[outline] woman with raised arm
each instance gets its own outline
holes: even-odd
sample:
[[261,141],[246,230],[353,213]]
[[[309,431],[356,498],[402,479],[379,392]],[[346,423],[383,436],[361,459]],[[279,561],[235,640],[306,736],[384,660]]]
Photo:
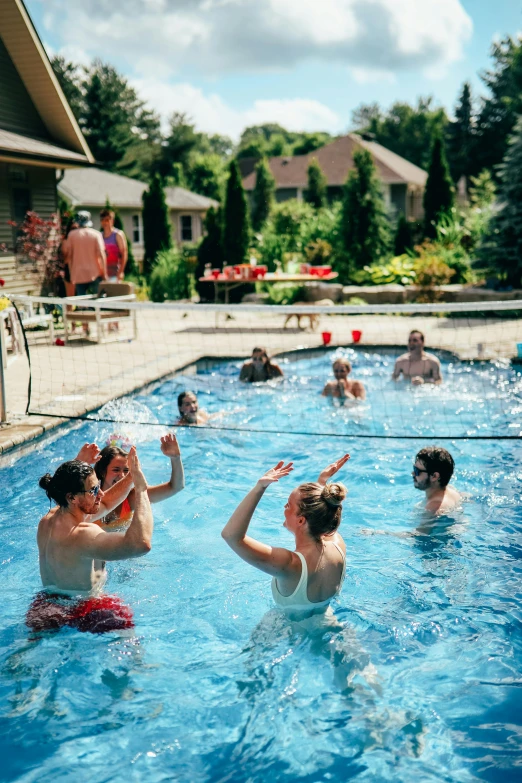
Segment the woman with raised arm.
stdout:
[[257,506],[267,487],[290,473],[293,469],[293,462],[286,465],[281,461],[264,475],[239,505],[222,531],[222,536],[229,546],[245,561],[272,576],[272,592],[276,604],[291,614],[310,615],[325,611],[333,597],[340,592],[345,573],[346,545],[337,531],[341,521],[342,502],[348,492],[342,483],[326,483],[350,459],[348,453],[324,469],[316,483],[310,482],[301,485],[292,491],[284,508],[284,525],[295,537],[295,551],[262,543],[247,535],[250,522]]

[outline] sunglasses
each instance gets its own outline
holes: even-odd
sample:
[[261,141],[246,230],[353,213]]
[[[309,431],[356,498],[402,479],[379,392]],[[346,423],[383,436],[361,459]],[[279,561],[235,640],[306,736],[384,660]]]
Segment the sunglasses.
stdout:
[[343,374],[347,372],[347,368],[342,368],[340,369],[334,369],[333,372],[335,374]]
[[92,489],[82,491],[80,494],[90,494],[95,498],[97,497],[101,489],[101,485],[99,482],[98,484],[91,488]]
[[429,472],[424,469],[420,469],[415,465],[413,465],[412,468],[414,476],[417,477],[423,473],[425,472],[427,473]]

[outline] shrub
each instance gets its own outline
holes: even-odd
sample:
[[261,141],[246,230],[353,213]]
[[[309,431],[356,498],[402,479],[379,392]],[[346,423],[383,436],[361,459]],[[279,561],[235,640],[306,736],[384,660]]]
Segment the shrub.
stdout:
[[354,281],[360,285],[368,284],[373,285],[398,284],[405,285],[411,285],[415,283],[416,275],[416,270],[415,259],[406,253],[395,257],[386,262],[372,264],[366,266],[361,270],[354,274]]
[[169,300],[189,299],[195,291],[194,280],[195,261],[193,256],[186,256],[176,247],[168,250],[159,252],[151,274],[149,283],[151,300],[155,302],[162,302]]
[[267,284],[269,283],[260,283],[257,287],[259,292],[265,292],[269,294],[268,304],[283,305],[292,304],[297,301],[303,301],[304,295],[304,290],[303,286],[281,283]]
[[435,302],[442,298],[442,292],[434,290],[440,286],[446,285],[452,281],[457,272],[447,264],[440,252],[440,248],[437,244],[427,241],[416,248],[419,257],[415,260],[416,284],[419,289],[419,295],[416,301],[423,302]]

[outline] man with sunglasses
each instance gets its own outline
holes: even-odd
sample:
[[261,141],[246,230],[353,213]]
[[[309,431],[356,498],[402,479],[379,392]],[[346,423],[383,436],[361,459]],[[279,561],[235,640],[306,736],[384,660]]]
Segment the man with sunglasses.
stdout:
[[394,369],[391,380],[398,381],[402,378],[414,385],[419,385],[427,383],[432,384],[441,384],[442,378],[440,363],[437,357],[424,351],[424,337],[423,333],[417,330],[412,330],[409,335],[408,342],[408,352],[402,355],[396,360]]
[[440,447],[430,446],[420,450],[416,456],[413,466],[412,473],[414,488],[425,492],[426,496],[425,510],[431,514],[444,514],[459,505],[462,499],[460,493],[449,485],[454,469],[454,460],[447,450]]
[[[77,629],[96,633],[133,627],[131,611],[118,598],[100,594],[106,579],[105,561],[128,559],[142,556],[150,551],[152,543],[153,519],[146,484],[135,449],[131,447],[128,458],[130,473],[106,492],[102,490],[94,469],[86,463],[74,460],[62,464],[53,475],[47,474],[38,482],[50,499],[58,503],[39,522],[37,537],[41,576],[44,589],[36,598],[29,610],[26,621],[33,630],[55,630],[66,625]],[[131,523],[125,532],[107,532],[94,522],[109,513],[126,498],[134,485],[135,509]]]

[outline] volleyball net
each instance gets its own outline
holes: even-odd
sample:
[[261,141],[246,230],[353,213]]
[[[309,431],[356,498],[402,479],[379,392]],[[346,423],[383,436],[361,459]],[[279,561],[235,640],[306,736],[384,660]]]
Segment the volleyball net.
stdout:
[[[103,421],[117,430],[125,426],[179,425],[178,395],[187,390],[197,394],[199,408],[210,414],[203,426],[218,430],[235,430],[270,434],[291,433],[345,437],[515,438],[522,434],[522,366],[516,363],[522,348],[522,300],[487,303],[336,306],[203,305],[187,303],[153,303],[107,299],[79,300],[37,297],[14,297],[24,334],[11,339],[27,346],[7,369],[8,410],[42,416]],[[417,329],[425,336],[424,350],[435,355],[441,363],[443,383],[432,384],[428,373],[423,384],[391,380],[396,359],[407,351],[408,334]],[[255,348],[264,348],[283,371],[283,378],[261,383],[239,382],[240,369]],[[348,395],[321,397],[326,382],[335,382],[331,364],[338,359],[348,360],[352,367],[349,378],[361,381],[366,390],[366,400],[354,400]],[[37,314],[52,315],[53,333],[45,323],[38,323]]]

